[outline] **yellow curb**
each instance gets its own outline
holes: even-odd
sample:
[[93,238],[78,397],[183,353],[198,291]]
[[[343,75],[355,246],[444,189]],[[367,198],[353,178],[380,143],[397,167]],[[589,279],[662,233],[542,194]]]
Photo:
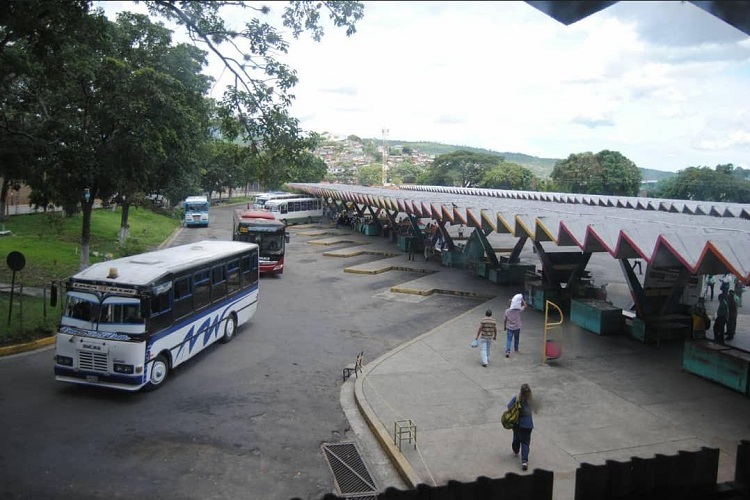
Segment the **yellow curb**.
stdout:
[[328,252],[324,252],[322,255],[332,257],[351,257],[361,255],[375,255],[389,257],[394,257],[398,254],[391,254],[384,252],[364,249],[345,253],[344,251],[339,250],[335,250]]
[[388,271],[388,269],[365,270],[359,269],[349,268],[345,268],[344,271],[346,273],[371,275],[380,274],[386,271]]
[[51,336],[27,343],[14,345],[12,346],[0,347],[0,356],[10,355],[30,351],[51,345],[55,342],[55,336]]
[[306,242],[309,244],[327,246],[345,243],[360,245],[364,245],[367,243],[363,243],[355,240],[340,239],[335,240],[316,240]]
[[[363,385],[370,372],[380,364],[392,356],[413,344],[420,342],[445,325],[441,325],[417,336],[417,337],[402,344],[369,363],[364,365],[361,374],[356,378],[354,390],[355,401],[361,414],[393,465],[408,487],[412,489],[423,483],[406,457],[402,454],[379,418],[365,397]],[[479,306],[461,314],[449,321],[456,322],[469,315],[476,315],[475,310],[483,306]]]
[[425,274],[432,274],[440,271],[436,271],[427,269],[406,267],[403,266],[393,265],[372,269],[357,269],[357,266],[353,267],[345,268],[344,272],[348,273],[365,274],[378,274],[390,271],[396,271],[413,272]]
[[389,290],[393,293],[411,294],[415,295],[428,296],[434,294],[447,295],[485,299],[490,300],[499,296],[496,294],[488,294],[477,292],[468,292],[444,289],[439,289],[435,288],[431,289],[425,289],[419,290],[394,286]]
[[409,462],[391,439],[388,432],[378,418],[364,396],[363,383],[369,370],[365,369],[355,381],[355,399],[357,406],[371,431],[374,435],[386,454],[390,457],[391,462],[408,487],[413,490],[416,486],[422,482]]

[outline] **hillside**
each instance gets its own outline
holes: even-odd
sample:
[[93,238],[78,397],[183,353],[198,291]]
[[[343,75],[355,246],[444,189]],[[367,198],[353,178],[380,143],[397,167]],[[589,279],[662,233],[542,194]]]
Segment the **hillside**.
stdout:
[[[426,154],[435,156],[460,150],[493,155],[504,157],[505,161],[518,164],[527,168],[534,174],[540,177],[546,178],[550,176],[554,167],[555,163],[562,159],[548,158],[543,158],[527,155],[522,153],[502,152],[466,146],[460,146],[429,142],[414,142],[391,140],[387,140],[388,145],[392,147],[397,146],[408,147]],[[677,175],[672,172],[661,171],[652,169],[640,168],[643,180],[653,180],[657,181]],[[379,139],[366,139],[377,144]]]
[[555,164],[558,159],[544,158],[540,158],[519,153],[498,152],[481,148],[477,148],[466,146],[446,145],[446,144],[426,142],[406,142],[387,140],[388,146],[404,146],[427,154],[436,156],[460,150],[503,157],[506,161],[518,164],[528,168],[531,172],[540,177],[549,177]]
[[[535,175],[542,178],[549,178],[557,161],[562,159],[550,158],[541,158],[521,153],[509,152],[499,152],[482,148],[446,144],[434,142],[415,142],[390,139],[385,141],[390,149],[409,148],[413,153],[411,160],[415,165],[428,165],[433,157],[461,150],[477,153],[486,154],[502,157],[505,161],[518,164],[527,168]],[[359,138],[350,135],[346,140],[342,137],[337,141],[329,141],[329,149],[322,148],[318,152],[319,156],[327,163],[330,169],[336,169],[345,164],[360,165],[367,164],[373,161],[383,144],[383,140],[378,138]],[[650,169],[640,168],[643,180],[657,181],[674,176],[676,173]]]
[[677,173],[672,172],[661,171],[652,169],[640,168],[642,174],[642,178],[645,182],[646,180],[653,181],[658,181],[675,176]]

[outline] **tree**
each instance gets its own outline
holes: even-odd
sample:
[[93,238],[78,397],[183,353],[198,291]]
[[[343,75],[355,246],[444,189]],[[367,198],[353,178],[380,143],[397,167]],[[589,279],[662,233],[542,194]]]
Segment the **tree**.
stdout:
[[370,164],[371,165],[365,165],[359,168],[358,184],[364,186],[382,185],[382,166]]
[[[220,103],[223,135],[229,140],[242,139],[256,155],[270,153],[262,165],[284,168],[282,157],[292,157],[310,148],[310,142],[301,137],[298,121],[287,113],[294,96],[291,91],[297,81],[296,73],[275,56],[288,52],[288,43],[272,25],[259,19],[256,15],[268,15],[272,10],[266,6],[259,7],[250,2],[220,1],[211,2],[156,0],[148,3],[151,14],[165,17],[184,27],[194,43],[202,45],[218,56],[234,79],[233,85],[227,88]],[[326,13],[335,27],[345,27],[348,37],[356,32],[356,22],[363,17],[364,7],[359,1],[293,1],[286,4],[281,15],[283,26],[290,29],[295,40],[306,31],[318,42],[325,33],[321,22],[321,14]],[[250,20],[241,31],[227,27],[222,16],[228,7],[241,8]],[[259,173],[269,179],[270,183],[278,183],[285,175],[262,168]]]
[[391,168],[390,173],[391,178],[390,181],[395,184],[416,184],[418,177],[425,169],[416,165],[409,161],[405,161]]
[[450,186],[470,187],[478,184],[487,170],[503,161],[502,157],[493,155],[461,150],[437,156],[431,166],[427,171],[426,180],[428,184]]
[[171,32],[159,24],[152,23],[147,16],[121,12],[112,28],[113,51],[103,65],[99,79],[102,90],[106,95],[96,117],[106,135],[103,139],[102,161],[116,167],[113,171],[117,199],[122,206],[120,244],[128,237],[128,217],[131,204],[145,193],[150,193],[161,189],[165,178],[180,179],[185,168],[195,168],[195,158],[203,143],[208,139],[208,116],[209,106],[203,95],[208,91],[211,79],[200,73],[205,63],[205,55],[193,46],[182,44],[172,47]]
[[641,181],[641,173],[635,164],[618,152],[603,150],[595,155],[590,152],[572,154],[565,160],[558,161],[554,166],[551,177],[560,191],[566,192],[595,194],[632,196],[636,195]]
[[717,165],[714,169],[707,167],[689,167],[678,172],[676,176],[660,181],[653,192],[654,196],[671,199],[744,203],[750,203],[750,182],[745,177],[745,170],[740,168],[736,169],[732,164]]
[[603,192],[599,194],[632,196],[637,195],[640,184],[642,179],[642,175],[635,163],[628,159],[620,153],[615,151],[604,150],[596,154],[597,161],[602,168],[602,176]]
[[528,190],[532,188],[533,172],[522,166],[514,163],[502,161],[499,165],[490,168],[484,173],[478,186],[489,188],[520,190]]
[[[91,209],[95,200],[163,182],[172,197],[177,195],[180,183],[197,185],[199,135],[206,133],[198,114],[190,117],[200,99],[191,91],[202,77],[199,69],[185,62],[199,53],[194,47],[167,48],[163,34],[149,25],[149,34],[141,36],[145,21],[131,16],[131,33],[142,37],[121,36],[98,10],[90,14],[85,0],[31,0],[24,2],[7,2],[0,7],[0,55],[9,55],[14,70],[2,76],[3,99],[13,106],[3,107],[6,128],[0,138],[0,150],[9,151],[18,134],[33,140],[32,167],[27,171],[39,200],[53,197],[72,214],[80,205],[83,215],[81,239],[81,267],[87,266]],[[235,78],[234,85],[227,89],[217,111],[222,130],[231,139],[241,135],[255,156],[268,155],[283,169],[282,159],[294,158],[310,146],[310,138],[302,137],[297,121],[287,113],[293,96],[290,91],[297,81],[295,73],[275,57],[287,50],[287,43],[271,25],[252,18],[241,32],[227,28],[220,14],[231,5],[266,15],[268,7],[256,8],[249,3],[232,1],[210,2],[160,0],[148,3],[151,13],[168,17],[186,28],[195,43],[202,43],[221,58]],[[292,2],[283,9],[282,20],[296,38],[306,30],[318,41],[322,36],[321,13],[326,10],[334,25],[346,27],[348,35],[355,33],[354,25],[364,14],[360,2]],[[126,102],[111,81],[117,76],[126,78],[122,87],[140,98]],[[3,176],[10,180],[23,168],[15,158]],[[187,118],[170,128],[163,125],[176,114]],[[182,86],[185,100],[180,101],[172,90]],[[239,49],[239,57],[229,56],[227,47]],[[130,46],[121,42],[129,39],[138,41]],[[144,114],[139,125],[132,117]],[[122,117],[116,112],[123,103]]]
[[219,139],[215,139],[206,145],[204,165],[201,171],[201,188],[208,193],[216,192],[221,193],[227,188],[230,196],[233,188],[247,183],[248,177],[248,168],[251,152],[248,147]]
[[323,160],[313,154],[309,151],[303,151],[292,165],[289,164],[290,176],[295,182],[310,183],[317,183],[324,179],[327,172],[327,165]]
[[[42,162],[50,160],[51,149],[56,143],[47,131],[45,125],[50,118],[46,103],[50,86],[55,84],[61,74],[48,68],[60,57],[61,47],[70,37],[69,32],[77,29],[85,19],[88,11],[88,1],[28,0],[23,2],[3,2],[0,6],[0,58],[3,70],[0,80],[0,176],[4,179],[0,188],[0,219],[6,213],[5,202],[9,189],[19,182],[27,182],[33,176],[32,167]],[[47,185],[33,196],[33,200],[45,206],[54,194]],[[43,185],[48,180],[43,175],[38,184]]]

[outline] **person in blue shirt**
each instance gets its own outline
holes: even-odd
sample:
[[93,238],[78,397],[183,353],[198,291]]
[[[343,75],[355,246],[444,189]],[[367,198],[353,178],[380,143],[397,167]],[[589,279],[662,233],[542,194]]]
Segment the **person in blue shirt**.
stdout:
[[519,395],[514,395],[506,407],[510,409],[518,398],[521,402],[521,409],[519,421],[517,425],[513,427],[513,434],[512,449],[515,456],[521,453],[521,468],[525,471],[528,467],[531,434],[534,427],[532,413],[533,408],[532,401],[532,392],[529,385],[525,383],[521,386]]

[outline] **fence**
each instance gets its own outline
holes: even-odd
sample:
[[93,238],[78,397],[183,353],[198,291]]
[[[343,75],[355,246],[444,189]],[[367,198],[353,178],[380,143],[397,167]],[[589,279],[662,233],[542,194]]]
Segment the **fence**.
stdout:
[[[609,460],[603,465],[582,464],[576,471],[575,494],[574,500],[671,500],[746,500],[750,499],[750,440],[743,440],[738,444],[734,480],[726,483],[717,483],[719,460],[719,449],[703,447],[700,451],[681,451],[672,456],[658,455],[651,458],[634,458],[625,462]],[[449,481],[446,485],[433,487],[421,484],[412,490],[401,490],[390,488],[370,498],[380,500],[453,500],[500,499],[529,500],[553,500],[553,472],[537,469],[527,476],[509,472],[502,478],[479,477],[473,482]],[[326,494],[321,500],[341,500],[354,497],[340,497],[334,494]]]

